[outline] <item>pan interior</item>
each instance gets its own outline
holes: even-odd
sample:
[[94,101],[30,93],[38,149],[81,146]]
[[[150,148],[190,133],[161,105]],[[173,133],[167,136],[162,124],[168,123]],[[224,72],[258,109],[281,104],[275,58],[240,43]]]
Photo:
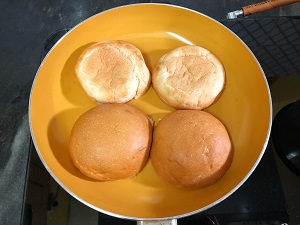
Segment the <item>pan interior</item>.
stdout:
[[[49,172],[69,193],[95,209],[115,216],[131,218],[158,218],[179,216],[204,209],[215,204],[228,195],[246,179],[255,167],[263,153],[269,134],[270,127],[271,107],[269,91],[264,75],[258,63],[246,46],[231,32],[217,22],[201,14],[182,8],[168,5],[154,4],[138,4],[114,9],[97,15],[83,22],[68,33],[53,49],[42,64],[35,79],[30,98],[30,123],[32,135],[37,151]],[[98,182],[90,179],[81,174],[73,165],[68,150],[68,142],[71,128],[78,117],[96,104],[86,96],[77,79],[74,70],[75,64],[82,51],[88,46],[96,42],[113,39],[126,40],[137,46],[142,52],[150,71],[161,56],[171,50],[182,45],[191,44],[199,45],[208,49],[220,59],[226,69],[226,83],[224,91],[218,101],[205,110],[211,113],[221,120],[228,130],[234,147],[234,159],[232,165],[224,177],[215,184],[203,189],[188,191],[175,188],[162,181],[155,173],[149,160],[144,170],[135,178],[111,182]],[[163,104],[151,88],[141,99],[128,102],[148,114],[157,122],[173,109]]]

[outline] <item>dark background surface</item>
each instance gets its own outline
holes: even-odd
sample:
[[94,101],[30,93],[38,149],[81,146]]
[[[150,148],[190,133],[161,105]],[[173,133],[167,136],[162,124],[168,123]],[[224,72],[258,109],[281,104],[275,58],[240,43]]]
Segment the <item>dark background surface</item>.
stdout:
[[[231,21],[226,21],[226,14],[230,11],[239,9],[243,6],[255,1],[219,1],[215,0],[191,1],[176,0],[170,1],[142,1],[124,0],[104,1],[90,0],[86,1],[80,0],[69,1],[61,0],[26,0],[22,1],[12,0],[1,0],[0,5],[1,12],[0,17],[0,107],[1,111],[0,120],[0,224],[20,224],[23,208],[28,167],[30,136],[28,121],[28,100],[32,83],[40,63],[43,45],[47,37],[58,30],[73,27],[85,19],[99,12],[115,7],[131,3],[154,2],[171,3],[193,9],[212,17],[230,26]],[[249,21],[261,23],[267,18],[271,18],[271,22],[278,24],[278,18],[288,18],[288,21],[296,31],[296,39],[282,44],[286,47],[294,46],[299,51],[299,23],[296,17],[300,15],[300,9],[298,5],[288,6],[254,15],[252,20],[242,19],[241,24],[249,23]],[[258,50],[267,49],[258,45],[253,45]],[[298,72],[298,68],[291,68],[293,75]],[[267,76],[278,76],[271,71]],[[285,35],[282,40],[289,38]],[[291,75],[284,73],[280,75]],[[295,58],[299,61],[296,54]]]

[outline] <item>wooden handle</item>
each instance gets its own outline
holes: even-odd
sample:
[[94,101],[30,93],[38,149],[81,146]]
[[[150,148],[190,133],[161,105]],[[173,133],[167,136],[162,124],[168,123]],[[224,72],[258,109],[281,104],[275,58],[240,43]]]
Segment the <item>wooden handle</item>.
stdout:
[[248,6],[242,7],[244,14],[244,16],[246,16],[260,12],[265,11],[270,9],[279,7],[285,5],[291,4],[293,3],[300,2],[300,0],[269,0],[267,1],[266,1],[254,4]]

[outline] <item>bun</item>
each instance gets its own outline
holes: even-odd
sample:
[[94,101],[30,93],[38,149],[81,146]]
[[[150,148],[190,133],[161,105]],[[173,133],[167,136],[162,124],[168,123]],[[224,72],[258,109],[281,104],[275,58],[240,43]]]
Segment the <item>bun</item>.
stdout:
[[99,42],[85,49],[79,58],[75,68],[76,74],[85,92],[94,100],[100,103],[124,103],[141,96],[147,91],[150,85],[150,74],[140,50],[133,45],[125,41],[117,40],[111,40],[109,41]]
[[199,46],[183,46],[169,52],[161,57],[159,61],[152,71],[152,85],[157,94],[164,103],[176,109],[202,109],[207,107],[213,103],[219,96],[224,86],[225,80],[225,71],[221,62],[208,50]]
[[103,104],[95,107],[80,116],[72,128],[69,145],[71,157],[75,166],[84,174],[89,177],[102,181],[109,181],[123,179],[132,177],[138,174],[144,168],[149,156],[150,146],[152,139],[152,126],[147,116],[138,109],[126,104]]
[[203,188],[213,184],[219,180],[226,172],[230,166],[233,158],[233,153],[229,136],[223,124],[217,118],[206,112],[198,110],[178,110],[164,117],[157,125],[154,129],[153,141],[150,155],[152,164],[154,169],[161,178],[177,187],[185,189],[194,189]]

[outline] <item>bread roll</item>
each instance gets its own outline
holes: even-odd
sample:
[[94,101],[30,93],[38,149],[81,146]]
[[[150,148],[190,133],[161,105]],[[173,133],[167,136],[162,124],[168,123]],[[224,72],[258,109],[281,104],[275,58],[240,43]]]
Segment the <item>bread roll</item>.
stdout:
[[230,166],[233,158],[233,153],[230,139],[225,127],[217,118],[206,112],[198,110],[178,110],[164,117],[157,125],[154,129],[153,141],[150,155],[152,164],[154,169],[161,178],[171,184],[184,189],[194,189],[203,188],[213,184],[219,180],[223,176]]
[[94,100],[100,103],[124,103],[141,96],[147,91],[150,85],[150,74],[140,50],[133,45],[125,41],[117,40],[111,40],[109,41],[99,42],[85,49],[79,58],[75,68],[75,71],[82,86],[86,93]]
[[161,57],[159,61],[152,71],[152,84],[154,89],[163,102],[176,109],[204,109],[213,103],[218,97],[223,89],[225,81],[225,71],[223,66],[219,59],[206,49],[199,46],[183,46],[169,52]]
[[152,139],[152,126],[147,116],[135,107],[125,104],[102,104],[91,109],[79,117],[72,128],[69,145],[71,157],[75,166],[84,174],[89,177],[102,181],[109,181],[123,179],[132,177],[138,174],[143,168],[148,160],[151,141]]

